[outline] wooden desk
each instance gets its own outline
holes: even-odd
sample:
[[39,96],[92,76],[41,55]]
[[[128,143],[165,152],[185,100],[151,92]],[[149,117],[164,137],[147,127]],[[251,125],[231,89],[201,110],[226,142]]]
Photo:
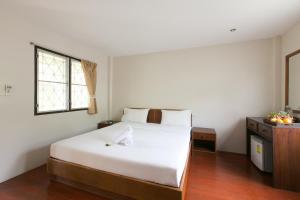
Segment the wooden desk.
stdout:
[[273,148],[273,181],[274,187],[300,192],[300,123],[295,123],[291,125],[281,125],[273,126],[263,122],[263,117],[246,117],[247,141],[247,154],[250,159],[251,148],[250,141],[251,135],[257,135],[266,140],[272,142]]

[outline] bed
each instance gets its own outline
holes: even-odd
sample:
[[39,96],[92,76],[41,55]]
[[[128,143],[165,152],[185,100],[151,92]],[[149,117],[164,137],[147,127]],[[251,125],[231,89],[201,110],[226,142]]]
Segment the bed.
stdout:
[[[101,138],[101,129],[97,130],[71,138],[57,142],[51,145],[50,157],[48,161],[48,171],[54,180],[104,196],[116,199],[135,199],[180,200],[184,199],[186,186],[190,152],[190,128],[163,125],[159,125],[161,118],[161,111],[153,109],[149,111],[147,124],[133,123],[129,124],[133,128],[134,144],[128,147],[119,145],[106,146],[104,141]],[[103,129],[109,130],[109,127]]]

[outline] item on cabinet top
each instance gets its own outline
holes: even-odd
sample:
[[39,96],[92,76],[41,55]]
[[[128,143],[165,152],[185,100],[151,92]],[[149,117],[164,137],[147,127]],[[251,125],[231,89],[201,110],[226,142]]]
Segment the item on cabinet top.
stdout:
[[288,113],[284,111],[279,111],[281,112],[271,112],[264,120],[265,123],[268,123],[276,126],[278,124],[283,124],[288,125],[293,123],[293,117]]

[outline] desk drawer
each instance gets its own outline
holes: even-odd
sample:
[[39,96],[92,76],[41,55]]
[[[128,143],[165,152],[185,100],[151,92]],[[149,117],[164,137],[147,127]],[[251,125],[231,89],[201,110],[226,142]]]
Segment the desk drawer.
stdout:
[[249,119],[247,121],[247,128],[248,128],[256,132],[258,131],[258,123],[256,121]]
[[273,136],[272,128],[264,125],[263,124],[259,124],[258,127],[258,133],[262,135],[265,139],[270,140],[272,140]]
[[215,141],[216,137],[216,135],[214,134],[196,133],[193,133],[192,138],[192,139],[199,140],[214,141]]

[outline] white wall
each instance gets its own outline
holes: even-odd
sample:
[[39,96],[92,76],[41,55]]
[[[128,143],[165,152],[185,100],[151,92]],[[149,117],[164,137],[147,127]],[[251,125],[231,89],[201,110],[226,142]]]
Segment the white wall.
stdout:
[[185,108],[193,110],[193,126],[211,127],[216,129],[218,138],[218,149],[221,150],[240,153],[245,153],[245,120],[246,116],[264,116],[274,108],[274,99],[274,58],[273,54],[274,42],[270,39],[241,43],[224,45],[201,48],[196,48],[134,56],[118,57],[114,58],[113,72],[112,97],[113,104],[112,116],[117,120],[120,116],[124,107],[180,108]]
[[298,23],[292,28],[288,31],[282,36],[282,61],[281,74],[282,78],[281,83],[281,93],[282,91],[281,100],[282,108],[284,108],[285,104],[285,63],[285,59],[286,55],[287,55],[299,49],[300,49],[300,23]]
[[281,86],[282,76],[282,51],[281,36],[277,36],[277,37],[272,38],[272,63],[273,68],[272,69],[269,73],[273,74],[273,80],[271,81],[273,85],[273,111],[278,111],[282,110],[281,96],[282,96]]
[[[95,129],[98,122],[107,118],[108,110],[107,111],[108,97],[107,56],[101,55],[98,50],[91,48],[71,39],[56,34],[48,30],[44,30],[15,17],[4,13],[0,11],[0,22],[1,26],[0,41],[0,83],[10,83],[13,87],[13,91],[12,96],[4,97],[0,95],[0,156],[1,160],[0,165],[0,182],[10,178],[45,163],[49,153],[49,144],[58,140],[82,133],[88,130]],[[98,68],[97,101],[99,109],[99,114],[91,116],[84,111],[38,116],[34,116],[34,53],[33,46],[29,45],[30,40],[51,49],[73,56],[86,59],[97,62]]]

